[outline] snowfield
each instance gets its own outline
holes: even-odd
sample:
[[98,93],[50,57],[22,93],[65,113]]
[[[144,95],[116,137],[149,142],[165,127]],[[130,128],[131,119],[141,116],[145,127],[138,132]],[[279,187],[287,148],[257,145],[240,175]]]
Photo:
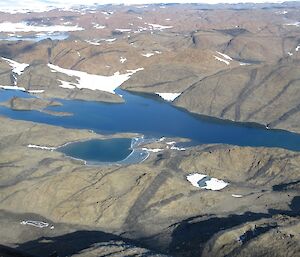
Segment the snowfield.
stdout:
[[160,97],[167,101],[171,101],[171,102],[175,100],[177,97],[181,95],[181,93],[162,93],[156,92],[155,94],[159,95]]
[[[224,188],[229,184],[225,182],[225,181],[214,178],[211,178],[204,174],[194,173],[193,174],[189,174],[187,177],[187,180],[195,187],[196,187],[209,190],[218,191]],[[200,186],[201,182],[205,183],[204,184],[204,186]],[[204,179],[208,178],[207,179],[207,180]],[[206,181],[203,181],[204,180]]]
[[6,58],[2,57],[2,59],[6,61],[13,69],[12,70],[13,72],[19,75],[21,75],[25,69],[30,65],[26,63],[19,63],[13,60]]
[[76,87],[80,89],[83,88],[94,90],[99,90],[115,94],[115,89],[117,88],[131,77],[135,73],[139,71],[143,70],[143,68],[139,68],[135,70],[128,70],[126,74],[121,74],[118,72],[111,76],[104,76],[91,74],[84,72],[75,70],[65,69],[58,66],[52,64],[48,64],[48,66],[52,72],[58,72],[63,73],[67,75],[77,77],[77,83],[72,83],[60,80],[61,84],[60,87],[72,89]]

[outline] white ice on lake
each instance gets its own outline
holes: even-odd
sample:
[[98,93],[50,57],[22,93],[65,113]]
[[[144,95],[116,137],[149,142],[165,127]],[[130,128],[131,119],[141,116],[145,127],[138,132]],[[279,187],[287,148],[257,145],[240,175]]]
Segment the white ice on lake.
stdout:
[[4,23],[0,23],[0,32],[63,32],[74,31],[78,31],[85,30],[81,27],[75,26],[53,25],[55,26],[37,26],[29,25],[26,23],[18,23],[6,22],[2,22]]

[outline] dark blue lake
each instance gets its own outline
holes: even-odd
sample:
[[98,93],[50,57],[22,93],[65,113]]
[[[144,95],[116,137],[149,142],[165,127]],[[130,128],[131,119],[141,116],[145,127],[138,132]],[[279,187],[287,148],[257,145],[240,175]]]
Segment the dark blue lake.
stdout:
[[[4,107],[0,107],[0,114],[16,119],[26,120],[61,126],[69,128],[76,128],[91,129],[98,133],[110,134],[120,132],[135,132],[143,134],[150,137],[183,137],[191,139],[195,144],[220,143],[244,146],[254,146],[277,147],[300,151],[300,134],[292,133],[280,130],[268,130],[264,127],[251,124],[244,124],[224,121],[191,114],[157,98],[140,96],[119,90],[118,93],[122,94],[126,102],[123,104],[109,104],[97,102],[60,100],[64,106],[51,108],[51,110],[67,112],[73,113],[73,116],[59,117],[49,115],[34,111],[13,111]],[[14,96],[27,96],[24,92],[0,90],[0,101],[4,101]]]

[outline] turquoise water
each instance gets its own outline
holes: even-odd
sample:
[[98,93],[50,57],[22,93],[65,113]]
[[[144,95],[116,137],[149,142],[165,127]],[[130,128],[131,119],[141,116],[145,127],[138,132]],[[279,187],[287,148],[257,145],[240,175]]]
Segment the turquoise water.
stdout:
[[131,139],[123,138],[115,138],[111,139],[107,139],[101,140],[98,139],[81,142],[76,142],[62,147],[57,150],[62,152],[69,156],[87,161],[88,163],[99,162],[117,162],[123,160],[132,153],[131,144]]
[[118,164],[129,164],[142,162],[144,160],[150,155],[146,150],[139,148],[140,143],[144,143],[146,141],[142,138],[132,138],[134,139],[126,138],[100,139],[95,139],[86,141],[78,142],[71,143],[57,149],[59,151],[70,157],[86,161],[87,164],[92,165],[107,164],[111,163]]
[[[224,121],[216,119],[191,114],[155,97],[149,97],[133,94],[119,90],[118,93],[123,95],[126,102],[122,104],[109,104],[97,102],[59,100],[64,106],[48,108],[57,111],[70,112],[74,114],[73,116],[63,117],[57,117],[34,111],[13,111],[4,107],[0,107],[0,114],[13,118],[38,122],[70,128],[90,129],[103,134],[110,134],[122,132],[135,132],[140,133],[148,137],[182,137],[191,139],[194,144],[220,143],[244,146],[254,146],[277,147],[300,151],[300,135],[298,134],[280,130],[268,130],[261,126],[250,124],[244,124]],[[29,96],[22,92],[0,90],[0,101],[4,101],[14,96]]]

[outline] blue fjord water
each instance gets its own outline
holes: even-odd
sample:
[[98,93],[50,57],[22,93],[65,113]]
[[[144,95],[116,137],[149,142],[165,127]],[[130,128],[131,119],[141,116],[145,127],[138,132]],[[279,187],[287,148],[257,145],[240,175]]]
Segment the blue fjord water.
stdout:
[[[59,100],[64,106],[48,108],[57,111],[70,112],[74,114],[73,116],[61,117],[53,116],[35,111],[14,111],[4,107],[0,107],[0,114],[16,119],[26,120],[71,128],[90,129],[103,134],[111,134],[121,132],[137,132],[149,137],[182,137],[191,139],[194,144],[220,143],[244,146],[253,146],[276,147],[288,149],[296,151],[300,151],[300,134],[292,133],[281,130],[268,130],[262,126],[251,124],[246,124],[220,120],[191,114],[181,109],[175,107],[157,97],[147,97],[118,90],[118,93],[123,95],[126,103],[116,104],[111,104],[96,102],[72,100]],[[26,93],[17,91],[8,91],[0,90],[0,101],[4,101],[9,99],[14,96],[30,97]],[[124,149],[120,146],[120,151]],[[126,148],[128,151],[128,144]]]

